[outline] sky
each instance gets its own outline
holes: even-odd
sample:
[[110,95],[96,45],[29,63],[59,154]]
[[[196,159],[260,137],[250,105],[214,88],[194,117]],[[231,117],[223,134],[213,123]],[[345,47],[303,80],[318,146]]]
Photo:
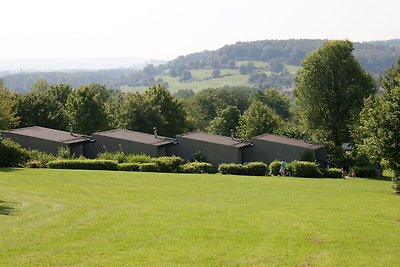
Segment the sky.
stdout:
[[6,0],[1,2],[0,27],[0,59],[31,58],[60,58],[135,57],[168,60],[194,52],[217,49],[227,44],[233,44],[239,41],[249,41],[271,39],[348,39],[352,41],[386,40],[400,38],[400,22],[398,15],[400,4],[399,0],[362,1],[340,0],[330,1],[316,0],[177,0],[11,0]]

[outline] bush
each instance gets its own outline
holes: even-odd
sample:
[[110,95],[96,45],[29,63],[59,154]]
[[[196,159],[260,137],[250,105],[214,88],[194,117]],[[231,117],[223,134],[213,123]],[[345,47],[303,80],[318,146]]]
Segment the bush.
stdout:
[[153,159],[149,156],[144,154],[129,154],[127,155],[126,156],[125,163],[151,163]]
[[325,178],[342,178],[342,173],[341,169],[337,168],[330,168],[328,169],[323,169],[321,170],[324,175]]
[[31,160],[27,162],[26,165],[27,168],[43,168],[46,166],[43,167],[42,162],[41,162],[37,160]]
[[0,167],[19,167],[24,166],[29,158],[28,151],[18,144],[9,139],[2,139],[4,140],[0,140]]
[[118,170],[121,171],[139,171],[140,169],[140,164],[138,163],[120,163],[122,164],[118,164]]
[[159,172],[160,170],[159,166],[155,163],[153,162],[149,162],[151,163],[140,163],[139,166],[139,170],[142,172]]
[[396,171],[394,171],[394,176],[392,178],[392,187],[395,191],[395,192],[400,194],[400,175],[399,171],[394,170]]
[[59,160],[51,161],[47,164],[49,168],[54,169],[77,169],[98,170],[118,170],[118,165],[116,161],[108,160],[99,160],[79,159],[75,159],[71,160]]
[[161,157],[153,159],[152,161],[158,165],[161,172],[177,172],[179,167],[179,166],[183,164],[183,159],[179,157],[175,156],[170,157],[164,156],[166,157]]
[[180,166],[179,168],[179,172],[186,173],[215,173],[215,169],[213,165],[209,163],[203,162],[191,162]]
[[374,167],[375,166],[365,166],[361,167],[355,166],[353,167],[354,171],[355,169],[356,177],[376,177],[376,171]]
[[294,161],[290,163],[290,164],[293,169],[293,176],[300,177],[305,177],[314,178],[321,177],[323,176],[321,171],[316,163],[300,161]]
[[31,168],[45,168],[47,167],[47,163],[51,161],[56,160],[56,158],[54,155],[50,154],[36,150],[29,150],[28,153],[29,158],[29,162],[26,165],[26,167]]
[[72,158],[70,148],[67,146],[61,146],[63,147],[59,147],[57,154],[57,158],[60,159],[68,159]]
[[117,163],[122,163],[126,162],[126,154],[125,156],[124,152],[103,152],[105,153],[100,153],[97,157],[97,159],[104,160],[111,160],[119,162]]
[[245,166],[247,175],[260,176],[265,176],[267,172],[268,168],[268,167],[265,163],[261,162],[251,162],[246,165]]
[[280,165],[281,167],[280,161],[276,160],[275,160],[269,164],[269,171],[270,175],[274,175],[277,176],[279,175]]
[[247,175],[247,170],[245,166],[245,165],[234,163],[224,163],[219,165],[218,170],[221,174],[241,175]]

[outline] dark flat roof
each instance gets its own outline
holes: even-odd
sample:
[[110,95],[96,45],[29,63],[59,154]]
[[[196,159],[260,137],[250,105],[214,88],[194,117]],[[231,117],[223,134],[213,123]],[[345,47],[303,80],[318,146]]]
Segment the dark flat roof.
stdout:
[[223,136],[197,131],[198,132],[194,132],[183,134],[177,136],[189,139],[196,140],[223,145],[237,147],[239,148],[244,147],[251,145],[251,143],[250,142],[234,138],[233,140],[231,137]]
[[62,131],[43,127],[37,126],[30,126],[32,127],[21,128],[3,131],[3,133],[10,133],[16,135],[31,137],[39,139],[47,140],[65,144],[70,144],[84,142],[91,140],[91,138],[87,136],[76,134],[71,135],[70,132]]
[[300,139],[290,138],[285,136],[281,136],[272,134],[265,134],[251,138],[255,139],[267,141],[271,142],[284,144],[310,149],[317,149],[323,147],[324,147],[324,145],[320,143],[308,141]]
[[160,136],[155,137],[154,134],[151,134],[139,132],[123,129],[114,129],[116,130],[111,130],[102,132],[98,132],[93,134],[94,140],[96,135],[99,136],[104,136],[122,140],[132,141],[134,142],[152,145],[159,146],[170,144],[174,144],[175,140],[171,138]]

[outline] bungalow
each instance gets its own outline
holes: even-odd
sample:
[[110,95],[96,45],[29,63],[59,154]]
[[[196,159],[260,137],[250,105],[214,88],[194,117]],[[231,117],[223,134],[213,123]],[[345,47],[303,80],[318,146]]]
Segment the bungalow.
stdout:
[[269,163],[276,159],[280,160],[284,160],[288,162],[295,160],[301,160],[311,156],[319,163],[323,163],[327,157],[327,149],[323,144],[297,139],[271,134],[264,134],[252,138],[251,141],[254,146],[245,151],[244,157],[246,162],[255,161],[262,161],[266,163]]
[[251,143],[246,141],[234,138],[233,135],[230,137],[222,136],[198,131],[175,136],[178,144],[175,148],[175,154],[189,161],[194,159],[197,154],[201,154],[204,158],[204,160],[216,166],[222,163],[243,163],[243,152],[246,148],[251,146]]
[[95,139],[92,157],[96,156],[100,153],[107,151],[112,152],[122,151],[129,154],[145,154],[152,157],[156,157],[172,155],[171,147],[176,144],[175,140],[170,138],[157,135],[157,130],[154,128],[154,134],[150,134],[139,132],[123,129],[116,129],[107,131],[99,132],[93,134],[91,138]]
[[2,131],[2,135],[6,138],[8,138],[19,144],[26,149],[33,149],[56,155],[60,147],[69,147],[72,155],[79,156],[86,156],[90,149],[90,145],[92,141],[90,137],[70,132],[63,131],[37,126],[33,126],[29,127]]

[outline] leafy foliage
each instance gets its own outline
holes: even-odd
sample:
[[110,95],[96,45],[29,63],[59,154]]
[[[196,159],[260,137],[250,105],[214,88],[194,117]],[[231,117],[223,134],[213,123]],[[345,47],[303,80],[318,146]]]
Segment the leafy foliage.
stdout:
[[29,157],[28,151],[18,144],[14,142],[9,139],[0,139],[0,167],[19,167],[24,166],[27,161]]
[[1,102],[0,109],[0,130],[2,130],[12,128],[18,125],[18,123],[19,117],[18,119],[17,114],[15,111],[15,102],[12,93],[8,91],[4,84],[2,79],[0,79],[0,104]]
[[349,141],[349,133],[351,128],[357,121],[358,115],[362,108],[364,99],[376,91],[372,77],[364,71],[354,57],[352,43],[348,41],[326,41],[322,47],[310,55],[304,60],[296,78],[295,83],[296,87],[294,92],[302,113],[304,119],[311,131],[320,132],[323,137],[332,142],[337,146],[344,142]]

